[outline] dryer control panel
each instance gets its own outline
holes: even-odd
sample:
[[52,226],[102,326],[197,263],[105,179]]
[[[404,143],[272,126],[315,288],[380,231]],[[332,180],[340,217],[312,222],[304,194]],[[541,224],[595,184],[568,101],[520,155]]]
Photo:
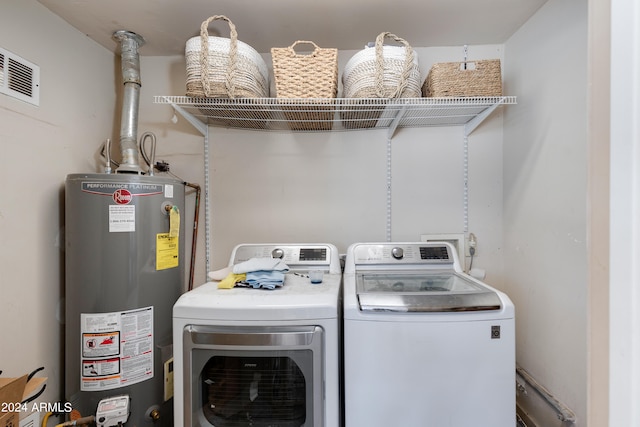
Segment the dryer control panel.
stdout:
[[276,258],[281,260],[288,265],[291,270],[300,270],[321,269],[333,273],[340,273],[341,271],[339,256],[337,249],[334,245],[328,244],[242,244],[235,247],[231,256],[230,264],[235,264],[246,261],[252,258],[260,258],[265,257]]

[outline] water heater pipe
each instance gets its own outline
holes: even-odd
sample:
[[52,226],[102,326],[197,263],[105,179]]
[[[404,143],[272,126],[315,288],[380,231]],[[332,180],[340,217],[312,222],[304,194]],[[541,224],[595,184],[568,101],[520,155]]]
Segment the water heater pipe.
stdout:
[[104,172],[108,174],[110,174],[112,171],[111,165],[112,161],[111,156],[111,139],[107,138],[103,146],[102,153],[104,155],[105,159],[105,165]]
[[139,34],[123,30],[113,33],[113,39],[120,43],[122,76],[124,85],[120,137],[120,144],[122,156],[122,161],[116,172],[135,173],[141,174],[143,172],[138,161],[139,153],[137,143],[137,132],[139,103],[141,83],[140,74],[140,66],[138,48],[144,45],[145,41]]
[[194,212],[194,219],[192,240],[191,257],[189,279],[188,287],[187,290],[189,291],[193,289],[194,281],[196,254],[197,247],[198,225],[199,213],[200,209],[201,187],[197,184],[185,182],[184,185],[190,187],[196,190]]
[[[156,148],[156,139],[155,135],[151,132],[146,132],[141,135],[140,141],[140,151],[144,159],[148,166],[148,175],[153,177],[154,173],[155,154]],[[145,145],[147,139],[151,139],[151,156],[147,155]]]
[[87,416],[74,420],[72,420],[58,424],[57,423],[56,427],[64,427],[81,426],[95,423],[95,416]]

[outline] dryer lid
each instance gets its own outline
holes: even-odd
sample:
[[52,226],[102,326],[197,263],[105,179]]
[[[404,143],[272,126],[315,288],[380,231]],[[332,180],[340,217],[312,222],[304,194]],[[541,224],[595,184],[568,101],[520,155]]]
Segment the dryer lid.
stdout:
[[416,272],[389,273],[375,272],[371,273],[363,272],[357,276],[356,291],[361,311],[420,312],[451,312],[497,310],[501,309],[501,300],[497,293],[457,273],[450,271],[435,271],[425,272]]

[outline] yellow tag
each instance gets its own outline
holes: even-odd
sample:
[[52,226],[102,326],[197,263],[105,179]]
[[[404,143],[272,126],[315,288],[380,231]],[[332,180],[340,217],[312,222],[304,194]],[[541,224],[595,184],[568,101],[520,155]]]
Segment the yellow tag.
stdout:
[[156,240],[156,270],[163,270],[176,267],[179,265],[179,256],[178,247],[179,237],[171,237],[169,233],[158,233]]
[[179,237],[180,221],[180,213],[178,207],[174,205],[170,211],[170,220],[169,233],[170,237],[175,238]]

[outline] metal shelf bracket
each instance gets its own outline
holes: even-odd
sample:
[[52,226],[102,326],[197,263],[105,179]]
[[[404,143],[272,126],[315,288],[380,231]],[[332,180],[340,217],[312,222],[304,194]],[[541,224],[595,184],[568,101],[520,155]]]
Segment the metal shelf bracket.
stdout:
[[506,97],[501,97],[499,100],[481,112],[464,125],[465,136],[469,136],[487,117],[493,113],[498,106],[502,105],[506,101]]
[[173,102],[169,102],[174,111],[178,113],[182,116],[197,130],[204,136],[206,136],[208,132],[208,128],[207,124],[189,112],[184,108],[180,106]]
[[388,139],[391,140],[395,134],[396,131],[401,119],[402,119],[407,109],[407,104],[404,104],[395,117],[389,126],[388,129],[387,136],[388,134]]

